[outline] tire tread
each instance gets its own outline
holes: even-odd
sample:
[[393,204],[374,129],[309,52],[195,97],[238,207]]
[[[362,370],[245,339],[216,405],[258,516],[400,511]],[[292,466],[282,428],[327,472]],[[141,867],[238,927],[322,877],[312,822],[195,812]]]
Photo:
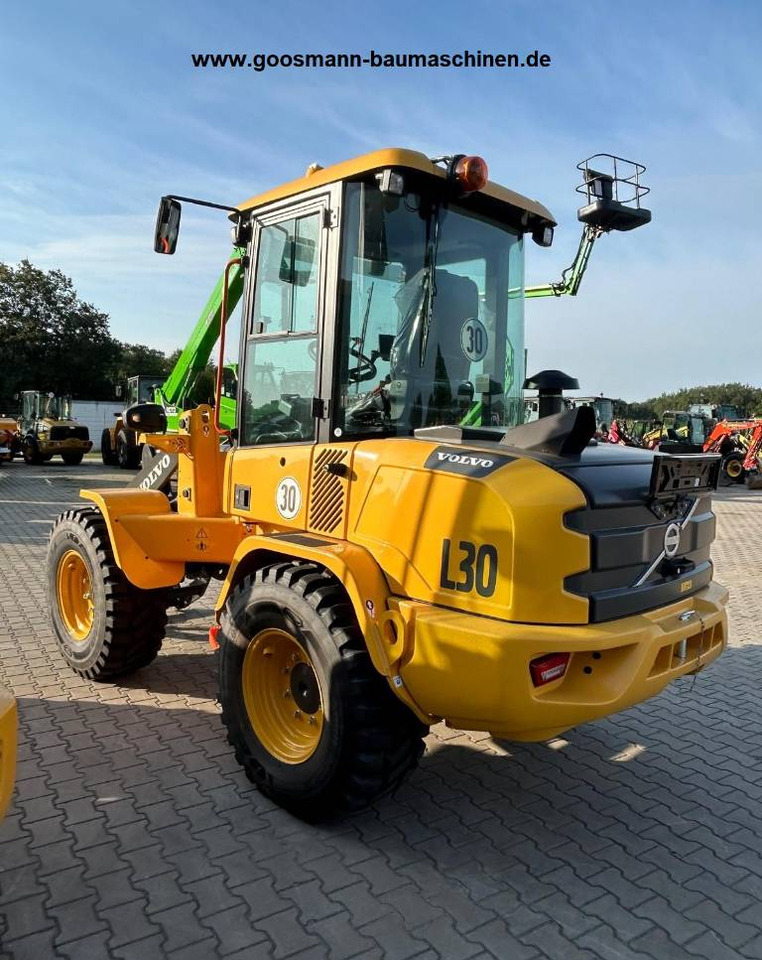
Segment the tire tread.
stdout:
[[302,818],[314,821],[339,813],[362,809],[394,790],[417,763],[424,750],[423,738],[428,730],[393,693],[385,680],[374,668],[351,604],[342,586],[331,574],[313,563],[289,561],[274,564],[244,578],[234,587],[222,617],[220,642],[231,642],[227,639],[244,624],[234,624],[230,609],[243,593],[256,593],[257,584],[278,584],[288,587],[307,602],[318,615],[339,653],[349,696],[347,702],[351,742],[328,789],[319,798],[311,797],[302,804],[290,798],[286,803],[272,788],[260,765],[252,755],[234,717],[223,706],[222,721],[227,730],[227,737],[248,778],[264,792]]

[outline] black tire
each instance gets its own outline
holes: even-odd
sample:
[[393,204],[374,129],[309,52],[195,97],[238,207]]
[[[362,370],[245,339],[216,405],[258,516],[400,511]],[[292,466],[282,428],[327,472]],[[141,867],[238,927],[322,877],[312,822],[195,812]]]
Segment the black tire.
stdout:
[[85,453],[81,451],[72,452],[62,453],[62,459],[65,464],[70,466],[73,465],[79,465],[82,461]]
[[117,436],[116,443],[116,454],[118,466],[122,469],[136,469],[140,464],[140,449],[130,442],[124,430],[120,430]]
[[115,466],[118,462],[115,451],[112,447],[111,442],[111,431],[107,428],[102,431],[101,440],[101,453],[102,463],[107,466]]
[[[103,516],[96,507],[82,507],[66,511],[59,516],[52,530],[47,555],[47,580],[50,614],[59,647],[66,661],[81,676],[94,680],[106,680],[135,671],[151,662],[156,656],[162,644],[167,620],[167,593],[166,589],[144,590],[131,584],[116,563]],[[92,627],[86,637],[79,641],[73,639],[64,622],[59,605],[57,581],[59,564],[65,553],[73,550],[82,557],[90,575],[94,610]]]
[[721,485],[727,486],[739,483],[744,483],[746,473],[743,468],[743,464],[745,459],[745,454],[740,451],[734,451],[726,456],[722,461],[720,477],[720,481]]
[[27,465],[40,465],[45,461],[40,451],[39,446],[35,438],[31,436],[26,436],[22,442],[22,454],[24,461]]
[[[320,567],[308,563],[282,562],[259,571],[236,584],[226,604],[220,629],[219,696],[228,739],[248,777],[263,793],[302,819],[314,822],[339,813],[361,809],[397,787],[422,754],[426,728],[393,693],[373,667],[351,605],[340,584]],[[270,626],[294,636],[310,657],[320,691],[325,718],[315,752],[301,763],[284,763],[270,752],[255,733],[244,702],[242,679],[244,656],[253,637]]]

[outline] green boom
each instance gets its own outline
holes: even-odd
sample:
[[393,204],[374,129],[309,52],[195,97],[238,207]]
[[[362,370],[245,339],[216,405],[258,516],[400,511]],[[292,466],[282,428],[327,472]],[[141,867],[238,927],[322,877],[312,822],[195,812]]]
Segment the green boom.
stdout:
[[[177,430],[178,415],[198,376],[207,365],[213,348],[220,334],[224,280],[224,273],[219,279],[206,303],[186,345],[172,370],[162,386],[156,388],[154,400],[165,407],[169,430]],[[236,264],[229,270],[228,279],[227,315],[230,316],[241,298],[244,282],[244,272],[241,264]],[[221,421],[226,428],[235,427],[235,404],[230,402],[221,404]],[[231,258],[245,255],[245,250],[234,248],[231,254]]]

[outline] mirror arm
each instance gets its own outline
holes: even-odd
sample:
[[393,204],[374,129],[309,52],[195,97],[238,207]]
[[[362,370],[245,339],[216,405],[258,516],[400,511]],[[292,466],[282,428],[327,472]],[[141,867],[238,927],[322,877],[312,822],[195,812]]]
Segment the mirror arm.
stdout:
[[241,212],[237,207],[228,205],[219,204],[194,198],[169,194],[165,198],[193,204],[226,211],[232,213],[240,214]]

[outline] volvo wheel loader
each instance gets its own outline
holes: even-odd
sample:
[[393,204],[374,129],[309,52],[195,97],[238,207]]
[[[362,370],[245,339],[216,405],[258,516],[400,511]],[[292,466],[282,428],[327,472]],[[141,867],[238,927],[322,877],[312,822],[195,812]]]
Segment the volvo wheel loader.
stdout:
[[[63,656],[81,676],[104,681],[146,666],[163,644],[169,592],[194,570],[214,570],[224,579],[209,640],[219,651],[219,698],[229,741],[251,781],[281,805],[309,820],[365,805],[397,786],[422,753],[424,735],[434,722],[534,742],[640,702],[713,661],[726,645],[726,591],[712,580],[710,548],[716,526],[710,503],[719,461],[713,456],[670,456],[594,442],[593,408],[563,409],[563,374],[550,370],[531,378],[539,392],[540,420],[523,421],[524,302],[528,295],[574,294],[594,239],[610,230],[628,230],[648,222],[636,165],[628,178],[584,168],[583,240],[574,266],[558,284],[525,288],[524,257],[527,240],[549,246],[556,222],[545,206],[488,180],[483,159],[459,155],[433,160],[411,150],[387,149],[323,169],[230,208],[235,245],[245,251],[227,267],[244,273],[237,424],[222,447],[219,402],[182,413],[177,434],[168,433],[162,406],[139,403],[127,412],[127,424],[178,465],[176,509],[157,489],[82,490],[86,504],[62,513],[51,535],[46,568],[52,621]],[[174,252],[184,198],[164,197],[160,205],[154,248]],[[219,357],[226,351],[224,297]]]

